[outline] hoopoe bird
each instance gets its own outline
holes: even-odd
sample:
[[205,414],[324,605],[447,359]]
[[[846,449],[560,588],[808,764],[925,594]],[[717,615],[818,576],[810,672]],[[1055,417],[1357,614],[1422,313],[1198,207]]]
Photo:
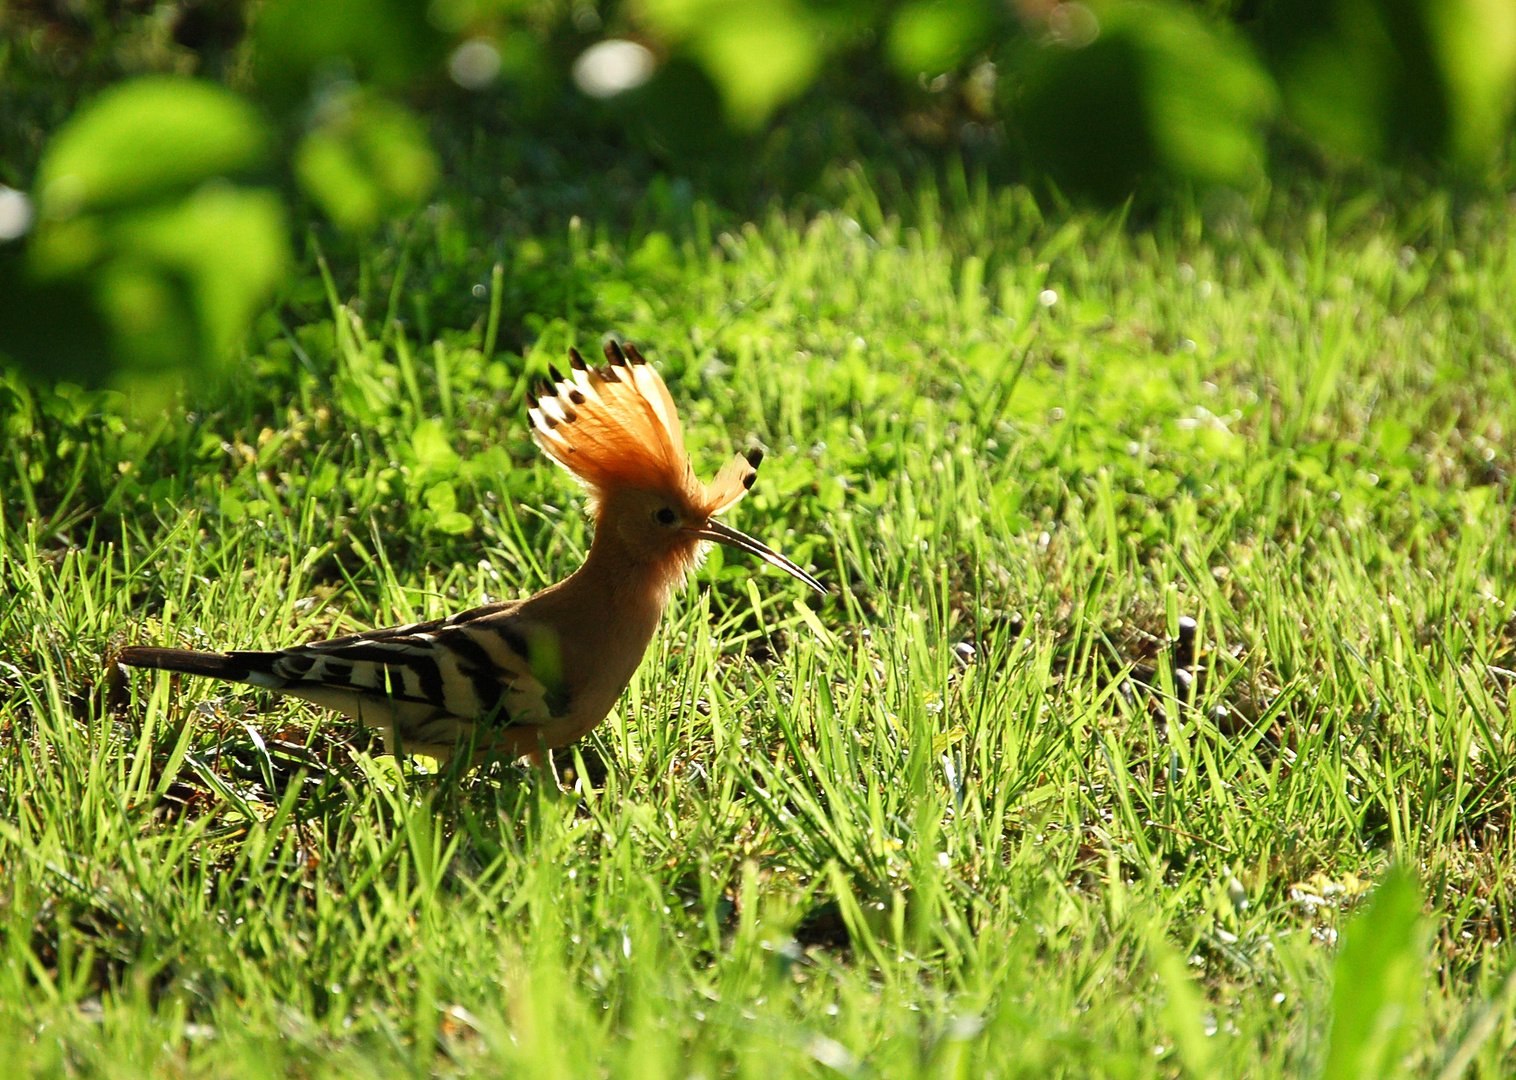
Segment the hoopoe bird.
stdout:
[[123,664],[245,683],[329,707],[381,732],[388,753],[422,753],[446,763],[460,747],[473,746],[473,761],[530,756],[540,764],[546,752],[569,744],[601,723],[623,692],[644,654],[670,598],[713,541],[755,555],[824,594],[824,586],[799,566],[755,539],[717,520],[752,488],[762,452],[736,456],[708,485],[697,479],[685,450],[679,417],[664,381],[633,346],[606,345],[607,366],[590,368],[574,349],[568,378],[550,368],[552,378],[528,398],[534,440],[543,451],[585,485],[594,517],[593,543],[583,564],[574,574],[528,598],[485,605],[441,619],[364,632],[272,651],[207,652],[144,646],[124,647],[117,658]]

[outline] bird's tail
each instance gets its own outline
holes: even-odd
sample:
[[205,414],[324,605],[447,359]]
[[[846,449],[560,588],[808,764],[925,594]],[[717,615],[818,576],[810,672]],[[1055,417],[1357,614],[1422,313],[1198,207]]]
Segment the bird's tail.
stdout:
[[258,652],[219,653],[146,646],[130,646],[122,649],[117,657],[118,662],[129,666],[162,670],[241,682],[262,682],[259,676],[267,677],[271,670],[272,655]]

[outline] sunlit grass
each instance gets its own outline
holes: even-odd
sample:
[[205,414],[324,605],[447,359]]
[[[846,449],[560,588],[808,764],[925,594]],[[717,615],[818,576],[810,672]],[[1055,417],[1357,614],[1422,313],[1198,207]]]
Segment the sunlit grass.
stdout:
[[[1046,221],[1026,193],[951,184],[892,215],[856,177],[834,210],[738,227],[704,213],[628,238],[579,225],[512,247],[500,273],[446,214],[335,278],[304,281],[231,385],[158,420],[121,421],[110,399],[5,387],[0,524],[0,866],[0,1010],[15,1071],[172,1075],[495,1073],[503,1075],[1300,1076],[1325,1062],[1335,930],[1398,855],[1421,878],[1435,929],[1409,1067],[1433,1076],[1464,1037],[1482,1076],[1507,1073],[1516,1036],[1507,996],[1478,1024],[1510,965],[1516,570],[1510,477],[1516,442],[1512,239],[1501,222],[1428,204],[1394,220],[1298,205],[1184,216],[1151,231],[1074,214]],[[509,764],[458,779],[376,757],[378,742],[312,708],[198,680],[110,675],[106,658],[124,642],[260,648],[524,594],[572,569],[588,542],[580,495],[530,447],[521,404],[529,379],[609,330],[645,344],[679,400],[699,467],[755,440],[771,451],[739,522],[835,587],[820,603],[782,576],[717,552],[673,609],[620,709],[562,765],[580,785],[561,796]]]

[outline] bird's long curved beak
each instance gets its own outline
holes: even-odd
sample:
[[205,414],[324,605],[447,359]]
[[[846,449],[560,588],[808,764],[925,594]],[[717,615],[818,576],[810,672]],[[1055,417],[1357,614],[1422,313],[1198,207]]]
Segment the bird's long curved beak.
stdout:
[[827,590],[821,583],[790,560],[774,551],[761,542],[718,521],[709,520],[704,525],[693,530],[693,535],[699,539],[721,543],[754,555],[792,575],[819,593],[825,594]]

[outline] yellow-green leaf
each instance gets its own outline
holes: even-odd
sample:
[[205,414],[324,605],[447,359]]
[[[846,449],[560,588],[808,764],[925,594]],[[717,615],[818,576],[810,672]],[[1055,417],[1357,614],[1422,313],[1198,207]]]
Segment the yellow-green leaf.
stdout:
[[706,68],[720,90],[730,119],[739,127],[755,128],[766,121],[774,109],[799,94],[812,82],[821,60],[820,36],[812,18],[803,9],[780,3],[736,3],[713,8],[710,18],[696,40],[696,48]]
[[974,47],[983,40],[991,24],[986,6],[977,0],[918,0],[898,8],[891,27],[888,43],[888,54],[896,69],[907,75],[940,73],[956,67]]
[[195,313],[201,352],[209,358],[223,358],[233,347],[284,276],[290,261],[283,205],[275,194],[269,190],[207,186],[179,203],[123,220],[116,228],[116,246],[130,258],[147,262],[186,291]]
[[338,227],[354,232],[373,228],[385,216],[411,207],[429,194],[438,177],[438,165],[423,126],[408,110],[382,99],[352,102],[323,126],[308,135],[297,152],[296,172],[304,188]]
[[129,81],[108,89],[86,105],[54,136],[39,167],[37,191],[42,220],[67,218],[80,212],[107,209],[170,196],[213,178],[252,169],[267,160],[269,132],[253,106],[233,92],[210,83],[184,78],[153,76]]

